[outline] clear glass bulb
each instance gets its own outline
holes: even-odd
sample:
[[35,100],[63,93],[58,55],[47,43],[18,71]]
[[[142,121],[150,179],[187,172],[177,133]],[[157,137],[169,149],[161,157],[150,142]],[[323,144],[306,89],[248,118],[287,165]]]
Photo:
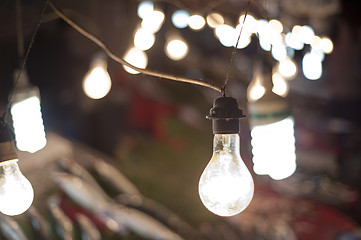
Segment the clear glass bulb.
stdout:
[[33,189],[31,184],[24,176],[21,172],[17,163],[17,159],[10,160],[0,163],[0,212],[11,216],[20,214],[26,211],[31,205],[33,201],[34,195]]
[[213,156],[201,176],[199,184],[199,194],[202,201],[208,210],[220,216],[232,216],[237,214],[244,210],[249,204],[253,196],[254,190],[254,183],[251,175],[244,163],[240,155],[239,147],[240,145],[239,134],[215,134],[214,137]]

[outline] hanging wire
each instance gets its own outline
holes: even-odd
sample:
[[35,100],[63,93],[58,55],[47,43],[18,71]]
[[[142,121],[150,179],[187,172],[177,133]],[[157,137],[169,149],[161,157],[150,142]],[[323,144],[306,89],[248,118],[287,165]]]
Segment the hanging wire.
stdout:
[[231,71],[231,68],[233,64],[234,59],[236,52],[240,39],[242,32],[244,27],[245,21],[247,17],[251,2],[251,0],[249,0],[248,3],[243,21],[238,37],[235,45],[233,49],[230,61],[228,68],[227,74],[226,77],[224,84],[221,89],[221,92],[224,97],[226,96],[226,87],[229,80],[230,75]]
[[10,110],[11,106],[11,101],[17,85],[19,81],[21,75],[24,69],[31,49],[34,43],[34,41],[40,27],[45,11],[48,4],[48,0],[46,0],[44,5],[40,16],[36,27],[31,38],[29,45],[25,54],[25,56],[23,56],[24,48],[23,45],[24,42],[22,28],[21,7],[21,3],[18,1],[16,1],[16,10],[17,32],[18,50],[18,54],[20,59],[24,57],[20,67],[20,70],[14,82],[14,86],[10,91],[8,98],[7,104],[0,118],[0,132],[1,134],[3,130],[7,128],[6,119],[7,115]]
[[221,93],[221,87],[214,84],[208,81],[188,78],[184,77],[177,76],[154,71],[152,70],[139,68],[129,63],[120,57],[114,54],[110,49],[105,43],[71,20],[71,19],[64,15],[62,11],[57,7],[54,4],[51,0],[48,0],[50,6],[56,14],[77,31],[96,44],[112,59],[117,62],[134,70],[146,75],[162,78],[175,81],[193,84],[202,86],[210,88],[215,90]]

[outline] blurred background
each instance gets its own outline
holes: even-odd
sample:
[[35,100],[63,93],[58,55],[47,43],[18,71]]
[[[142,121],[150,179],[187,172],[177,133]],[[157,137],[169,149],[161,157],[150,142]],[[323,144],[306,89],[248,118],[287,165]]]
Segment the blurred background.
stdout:
[[[360,203],[361,171],[361,21],[358,15],[361,10],[361,2],[354,0],[253,0],[249,2],[242,0],[166,0],[162,1],[98,0],[83,1],[54,0],[54,4],[68,17],[107,44],[114,53],[136,66],[174,75],[209,81],[217,86],[222,86],[228,74],[227,95],[235,97],[247,117],[241,120],[241,156],[255,180],[255,194],[252,202],[244,212],[232,218],[221,218],[208,211],[201,203],[198,193],[198,181],[212,154],[213,135],[210,121],[206,119],[213,102],[220,94],[216,90],[135,73],[107,57],[97,45],[79,33],[57,16],[48,5],[26,63],[29,86],[37,87],[40,93],[42,117],[47,139],[46,147],[31,153],[19,151],[20,167],[32,183],[35,193],[34,205],[47,220],[50,213],[45,206],[51,196],[59,196],[62,208],[75,223],[74,217],[65,204],[71,204],[85,212],[89,212],[55,181],[48,181],[51,171],[59,171],[59,158],[81,165],[99,180],[101,186],[113,197],[110,184],[96,174],[96,161],[102,161],[117,169],[146,197],[169,209],[192,227],[196,235],[187,235],[170,224],[174,231],[186,239],[360,239],[361,207]],[[0,106],[3,113],[14,84],[14,72],[20,67],[18,23],[16,1],[4,0],[0,2]],[[21,7],[22,34],[26,51],[45,1],[24,0],[17,2]],[[100,225],[98,227],[104,239],[120,239],[119,235]],[[284,119],[290,120],[287,124],[266,132],[257,127],[279,122]],[[265,161],[256,163],[256,153],[266,148],[276,150],[265,155]],[[21,223],[29,238],[33,239],[24,215],[16,218]],[[137,233],[133,235],[121,235],[125,239],[149,239]],[[244,22],[242,33],[232,62],[232,51]],[[28,120],[30,112],[19,117]],[[259,118],[266,118],[266,122],[258,123]],[[288,140],[279,139],[287,134]],[[20,84],[22,90],[30,88]]]

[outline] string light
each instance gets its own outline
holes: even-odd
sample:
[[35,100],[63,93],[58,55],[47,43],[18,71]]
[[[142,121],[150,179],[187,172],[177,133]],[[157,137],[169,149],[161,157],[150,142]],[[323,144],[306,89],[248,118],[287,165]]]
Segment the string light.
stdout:
[[165,52],[167,56],[171,59],[175,61],[178,61],[182,59],[188,54],[189,50],[188,44],[187,43],[184,39],[177,35],[172,35],[174,36],[169,37],[165,45]]
[[233,216],[243,211],[249,204],[253,196],[254,189],[254,185],[252,177],[240,156],[239,148],[240,144],[239,135],[239,119],[244,117],[242,112],[238,107],[237,101],[233,98],[227,97],[220,97],[214,101],[213,107],[210,111],[208,118],[212,120],[214,137],[213,150],[213,154],[211,159],[201,176],[199,183],[199,194],[203,204],[207,207],[208,210],[220,216]]
[[188,26],[188,20],[190,16],[188,12],[184,10],[176,10],[172,15],[172,22],[175,27],[180,28],[184,28]]
[[218,13],[214,12],[213,12],[209,14],[208,14],[206,19],[207,21],[208,26],[212,28],[215,28],[223,24],[224,24],[224,19],[222,15]]
[[94,57],[94,58],[91,64],[90,70],[87,72],[83,80],[83,90],[86,95],[90,98],[95,99],[100,99],[105,97],[109,92],[111,88],[111,80],[109,74],[107,70],[107,65],[104,54],[99,54]]
[[205,25],[205,20],[202,16],[198,14],[193,14],[195,15],[190,16],[188,20],[188,24],[191,29],[194,30],[198,31],[202,29]]
[[[133,47],[134,48],[131,48],[126,52],[124,56],[124,60],[135,66],[139,68],[146,68],[146,67],[148,63],[148,58],[146,53],[138,49]],[[133,69],[127,66],[123,66],[125,70],[129,73],[134,74],[139,74],[140,72]]]

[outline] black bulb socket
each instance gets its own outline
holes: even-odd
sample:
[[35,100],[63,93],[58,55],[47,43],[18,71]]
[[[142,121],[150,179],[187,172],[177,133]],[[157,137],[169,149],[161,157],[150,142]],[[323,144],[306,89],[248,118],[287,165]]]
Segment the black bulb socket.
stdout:
[[241,109],[238,108],[237,100],[231,97],[227,97],[223,96],[223,97],[218,98],[214,101],[213,106],[214,107],[210,110],[210,114],[206,117],[211,120],[212,120],[212,124],[213,134],[235,134],[240,132],[240,119],[245,117]]

